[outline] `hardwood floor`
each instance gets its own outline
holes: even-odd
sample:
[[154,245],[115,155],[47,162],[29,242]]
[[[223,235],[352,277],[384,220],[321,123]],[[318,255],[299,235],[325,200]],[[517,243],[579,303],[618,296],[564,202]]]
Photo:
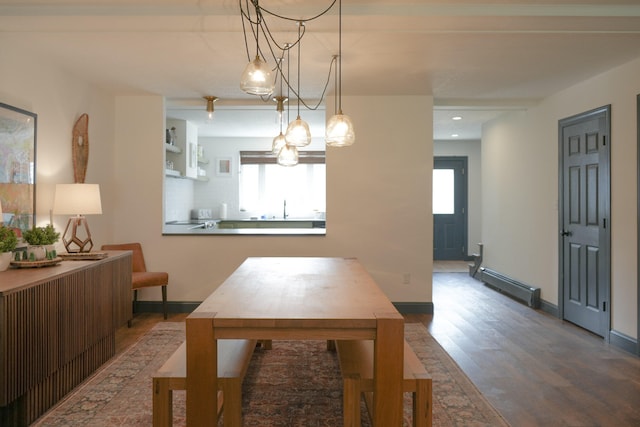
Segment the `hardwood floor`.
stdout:
[[434,337],[445,349],[498,411],[514,426],[640,426],[640,358],[608,345],[603,339],[571,324],[529,307],[488,288],[464,273],[435,273],[433,289],[434,316],[407,316],[407,320],[423,322]]
[[448,272],[467,272],[468,274],[469,269],[469,265],[473,261],[433,261],[433,273],[439,272],[437,273]]
[[[433,299],[435,307],[435,315],[406,315],[407,322],[422,322],[497,410],[515,427],[543,426],[640,426],[640,358],[608,345],[601,339],[573,325],[526,306],[484,286],[464,273],[434,273]],[[142,313],[135,316],[132,328],[121,328],[117,334],[117,352],[121,352],[134,342],[157,322],[163,321],[160,313]],[[186,314],[172,314],[167,321],[184,321]]]

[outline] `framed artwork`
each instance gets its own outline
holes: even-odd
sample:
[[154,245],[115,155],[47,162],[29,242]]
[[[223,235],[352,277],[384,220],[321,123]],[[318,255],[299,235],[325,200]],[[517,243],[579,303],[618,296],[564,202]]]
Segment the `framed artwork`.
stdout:
[[24,230],[31,228],[35,222],[36,137],[37,123],[37,115],[33,113],[6,104],[0,103],[0,200],[3,214],[0,221],[13,228]]
[[216,176],[226,177],[230,177],[232,173],[232,157],[217,157],[216,160]]

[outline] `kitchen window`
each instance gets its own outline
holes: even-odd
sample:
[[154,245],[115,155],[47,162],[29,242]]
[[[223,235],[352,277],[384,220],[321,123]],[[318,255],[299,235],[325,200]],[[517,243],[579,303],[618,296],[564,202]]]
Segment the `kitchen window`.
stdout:
[[265,219],[282,218],[324,218],[326,207],[326,176],[325,151],[299,151],[299,163],[293,167],[278,166],[275,154],[269,152],[241,151],[240,156],[239,184],[240,198],[240,209],[254,217]]

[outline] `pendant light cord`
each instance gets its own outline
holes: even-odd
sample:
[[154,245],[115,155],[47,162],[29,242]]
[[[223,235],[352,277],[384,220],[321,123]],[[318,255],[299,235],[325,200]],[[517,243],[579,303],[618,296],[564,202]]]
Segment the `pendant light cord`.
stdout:
[[[338,97],[339,99],[338,92],[338,74],[337,69],[334,75],[334,84],[336,92],[334,99],[334,114],[338,115]],[[333,57],[334,61],[337,61],[337,57],[335,56]]]
[[[281,72],[280,75],[280,89],[279,93],[280,99],[284,102],[282,99],[283,97],[283,76]],[[284,111],[284,104],[283,106],[283,111],[280,112],[280,116],[279,123],[280,134],[282,134],[282,126]],[[278,64],[278,68],[281,69],[281,62],[284,58],[280,58],[280,62]]]
[[298,21],[298,56],[297,60],[298,64],[297,71],[297,101],[298,99],[297,106],[297,115],[299,118],[300,114],[300,80],[301,48],[301,42],[300,38],[301,28],[304,25],[302,21]]
[[[290,49],[288,49],[287,52],[287,98],[290,99],[290,86],[288,82],[290,78]],[[289,123],[290,119],[290,102],[287,102],[287,123]]]
[[342,98],[342,0],[339,0],[339,50],[338,67],[339,81],[338,104],[338,114],[342,114],[341,102]]

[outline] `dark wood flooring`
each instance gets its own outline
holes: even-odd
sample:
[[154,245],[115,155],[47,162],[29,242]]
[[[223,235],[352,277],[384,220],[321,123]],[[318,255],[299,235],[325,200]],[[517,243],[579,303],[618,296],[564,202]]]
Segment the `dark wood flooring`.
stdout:
[[[497,410],[515,427],[540,426],[640,426],[640,358],[608,345],[601,339],[573,325],[526,306],[484,286],[464,273],[434,273],[433,299],[435,307],[435,315],[407,315],[407,321],[423,323]],[[160,314],[142,313],[135,316],[132,328],[121,328],[117,334],[117,351],[121,352],[162,319]],[[186,315],[173,313],[167,321],[183,321]]]
[[492,404],[513,427],[528,426],[640,426],[640,358],[606,344],[604,340],[570,323],[529,307],[489,288],[464,273],[434,273],[433,298],[436,313],[432,316],[411,316],[409,320],[422,322]]

